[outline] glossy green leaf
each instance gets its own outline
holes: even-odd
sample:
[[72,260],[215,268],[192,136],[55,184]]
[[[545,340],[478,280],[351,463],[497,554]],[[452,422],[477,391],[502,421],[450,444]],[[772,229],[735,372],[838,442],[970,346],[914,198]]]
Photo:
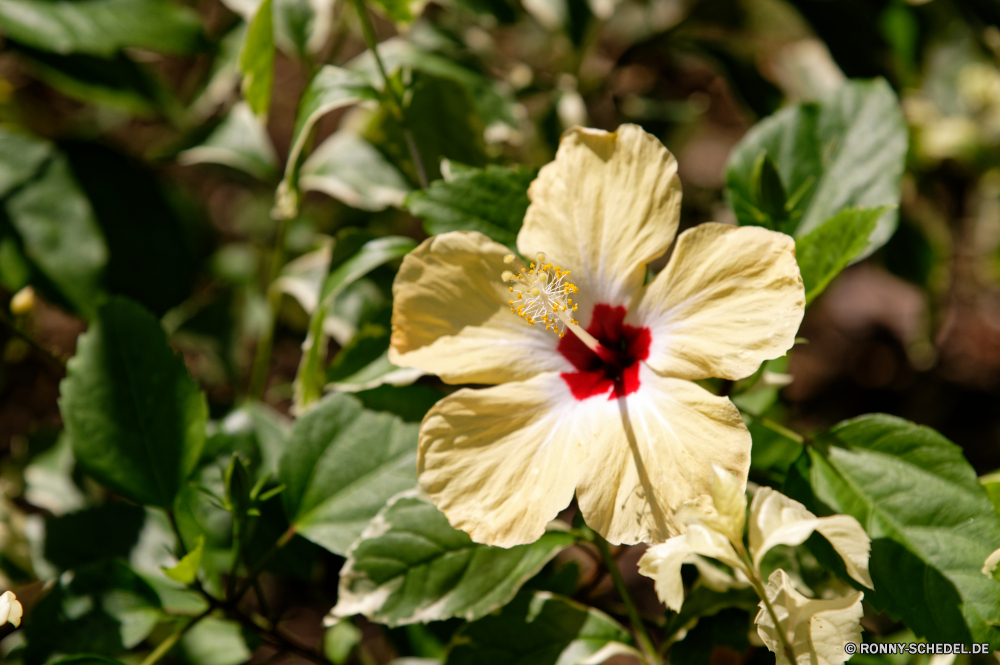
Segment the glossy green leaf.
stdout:
[[980,571],[988,555],[1000,546],[1000,519],[960,448],[931,429],[885,415],[871,415],[840,423],[808,448],[790,472],[785,491],[819,514],[843,513],[855,516],[873,538],[870,568],[875,590],[865,590],[865,598],[873,607],[903,621],[914,633],[930,642],[989,642],[995,649],[1000,642],[1000,582],[987,578]]
[[243,101],[234,105],[227,117],[208,137],[204,142],[197,146],[184,151],[178,157],[179,162],[186,165],[202,163],[221,164],[244,172],[264,182],[271,182],[276,179],[279,172],[278,159],[265,128],[258,120],[249,104]]
[[60,410],[79,465],[108,488],[138,503],[170,509],[181,485],[197,463],[204,442],[207,408],[204,396],[189,375],[183,361],[168,347],[165,333],[157,320],[137,304],[122,298],[114,298],[101,307],[89,330],[79,338],[77,354],[68,362],[68,373],[61,385]]
[[886,213],[887,206],[873,208],[849,208],[841,211],[808,233],[796,238],[796,257],[804,284],[807,303],[811,302],[823,291],[836,275],[865,250],[880,218]]
[[[409,0],[372,0],[372,4],[376,7],[389,18],[397,23],[404,24],[412,22],[414,18],[414,14],[411,9]],[[424,3],[418,2],[413,3],[418,7]]]
[[1000,515],[1000,472],[994,472],[979,478],[980,482],[986,490],[987,494],[997,513]]
[[411,188],[405,177],[376,148],[359,136],[347,130],[342,130],[335,133],[322,143],[309,157],[301,167],[298,183],[301,191],[321,191],[352,207],[370,211],[382,210],[390,206],[400,207]]
[[576,537],[567,531],[550,531],[534,543],[505,549],[474,543],[466,533],[451,527],[446,517],[418,490],[410,490],[393,497],[364,530],[348,552],[347,562],[341,572],[337,606],[333,610],[334,615],[342,617],[361,614],[374,621],[392,626],[441,620],[456,617],[471,621],[481,618],[510,601],[525,582],[539,572],[548,561],[575,541]]
[[364,100],[378,99],[379,95],[372,86],[369,79],[362,74],[330,65],[326,65],[317,72],[300,98],[284,178],[276,199],[276,215],[287,217],[293,217],[298,207],[297,179],[300,159],[315,123],[324,115],[338,108],[352,105]]
[[5,0],[0,5],[0,30],[7,38],[35,48],[62,54],[79,53],[108,57],[127,46],[174,54],[190,53],[202,44],[201,22],[197,14],[187,7],[164,0],[81,0],[77,2],[53,2],[42,0]]
[[274,75],[275,48],[273,34],[273,23],[272,0],[263,0],[247,30],[239,61],[239,69],[243,76],[241,88],[244,97],[255,114],[262,117],[266,117],[270,106]]
[[458,230],[477,231],[505,245],[514,246],[529,203],[527,193],[528,187],[537,174],[537,170],[520,167],[509,168],[489,166],[484,169],[473,169],[456,173],[451,179],[432,182],[428,189],[415,192],[406,199],[406,207],[414,215],[423,219],[425,231],[431,235]]
[[182,584],[189,585],[193,583],[197,578],[197,574],[200,568],[205,546],[205,540],[204,536],[200,536],[197,541],[195,546],[191,551],[184,555],[174,567],[168,568],[164,568],[164,573],[170,578]]
[[416,486],[416,453],[417,425],[404,423],[395,416],[365,410],[358,399],[346,394],[332,393],[295,422],[280,466],[279,480],[288,486],[281,496],[287,517],[300,535],[342,556],[371,519],[394,494]]
[[530,663],[534,665],[583,665],[587,663],[601,663],[617,654],[638,656],[631,646],[632,640],[627,630],[601,611],[549,593],[524,591],[498,613],[481,619],[464,627],[455,638],[444,665],[503,665],[511,663]]
[[303,354],[294,382],[294,407],[301,411],[313,404],[322,394],[326,379],[324,367],[325,338],[324,323],[328,312],[337,295],[352,283],[383,264],[402,257],[416,246],[416,242],[409,238],[398,236],[389,236],[368,241],[352,256],[335,268],[325,279],[320,292],[319,303],[311,318],[307,336],[302,346]]
[[[727,168],[727,196],[740,224],[759,225],[789,233],[798,237],[806,235],[845,208],[863,208],[890,207],[880,217],[864,254],[869,254],[887,241],[896,227],[901,180],[908,143],[907,129],[897,97],[885,80],[847,82],[820,102],[791,106],[758,123],[732,151]],[[754,167],[763,153],[775,163],[786,196],[785,219],[777,219],[761,207],[753,178]]]
[[23,241],[24,252],[60,290],[70,303],[84,315],[90,317],[103,293],[103,274],[108,258],[108,250],[90,204],[79,188],[64,155],[55,154],[39,175],[12,195],[6,202],[7,215]]

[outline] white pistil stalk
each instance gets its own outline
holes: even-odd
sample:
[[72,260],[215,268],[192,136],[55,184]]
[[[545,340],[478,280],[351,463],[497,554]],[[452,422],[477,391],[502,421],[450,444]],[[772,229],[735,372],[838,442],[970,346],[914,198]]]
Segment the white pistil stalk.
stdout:
[[[607,352],[594,337],[585,331],[570,314],[578,309],[570,296],[578,292],[578,288],[568,281],[569,271],[545,262],[545,254],[540,252],[536,256],[536,263],[531,263],[529,268],[520,267],[516,273],[506,269],[501,275],[503,281],[510,284],[509,291],[516,294],[515,298],[509,301],[511,312],[518,315],[532,325],[537,321],[543,323],[547,329],[557,333],[561,339],[567,329],[577,336],[586,346],[602,357]],[[517,260],[514,254],[504,256],[505,263],[512,264]]]

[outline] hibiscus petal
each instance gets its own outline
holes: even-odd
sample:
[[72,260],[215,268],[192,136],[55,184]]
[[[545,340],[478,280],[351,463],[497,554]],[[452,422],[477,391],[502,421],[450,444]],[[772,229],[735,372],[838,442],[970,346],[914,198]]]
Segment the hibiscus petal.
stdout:
[[571,502],[582,462],[588,456],[576,428],[578,405],[558,374],[545,373],[527,380],[478,390],[462,389],[441,400],[425,416],[419,436],[418,471],[420,484],[454,527],[464,530],[477,542],[507,547],[536,541],[544,532],[546,524]]
[[686,533],[649,548],[643,555],[639,562],[639,573],[653,579],[658,597],[669,608],[675,612],[680,611],[684,598],[684,591],[681,573],[681,568],[684,563],[696,563],[699,555],[707,556],[734,567],[740,567],[738,556],[730,543],[725,536],[700,524],[692,524]]
[[595,398],[584,402],[587,427],[580,430],[587,438],[582,442],[594,461],[585,465],[577,491],[577,498],[587,524],[613,543],[661,542],[684,529],[676,513],[687,501],[695,501],[706,508],[711,504],[713,465],[736,475],[738,483],[745,485],[749,466],[751,439],[736,407],[726,398],[715,396],[692,382],[658,375],[642,364],[639,375],[640,389],[625,398],[609,400]]
[[572,365],[556,351],[558,336],[540,326],[531,326],[509,311],[510,292],[499,276],[506,267],[502,258],[510,250],[477,232],[449,232],[426,240],[405,257],[393,285],[392,333],[389,360],[398,366],[411,367],[439,375],[445,382],[494,384],[522,380],[545,371],[572,371]]
[[871,546],[869,537],[856,518],[848,515],[840,515],[818,518],[800,503],[768,487],[762,487],[756,492],[751,505],[749,543],[755,567],[758,571],[765,554],[776,545],[796,546],[803,543],[815,530],[824,536],[844,561],[847,572],[854,579],[868,587],[873,588],[868,566]]
[[780,357],[791,347],[804,313],[805,297],[800,273],[794,257],[794,240],[788,236],[757,227],[735,227],[707,222],[682,233],[667,266],[646,288],[626,320],[650,328],[652,335],[648,364],[662,374],[690,379],[717,377],[735,380],[751,375],[764,360]]
[[766,588],[766,593],[781,626],[775,626],[773,619],[762,601],[755,622],[758,628],[758,633],[765,644],[776,656],[776,665],[790,665],[781,638],[781,632],[785,634],[790,642],[797,665],[840,665],[851,657],[843,651],[846,642],[861,643],[862,591],[845,597],[828,600],[809,599],[796,591],[785,571],[778,569],[773,572]]
[[681,190],[676,161],[658,139],[634,125],[625,124],[613,133],[576,127],[563,134],[555,160],[542,168],[529,190],[530,205],[518,238],[518,247],[524,256],[534,257],[537,252],[545,252],[550,262],[572,271],[572,280],[581,290],[573,299],[580,302],[580,320],[587,326],[593,304],[628,305],[644,282],[646,263],[664,253],[675,236],[679,217]]

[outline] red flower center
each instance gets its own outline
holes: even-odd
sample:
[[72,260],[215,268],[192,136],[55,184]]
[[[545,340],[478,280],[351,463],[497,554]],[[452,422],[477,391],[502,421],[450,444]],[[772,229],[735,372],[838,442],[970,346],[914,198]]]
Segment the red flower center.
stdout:
[[581,401],[594,396],[610,393],[609,400],[628,395],[637,391],[639,387],[639,361],[648,358],[651,337],[648,327],[639,327],[623,324],[627,309],[623,306],[612,307],[606,304],[598,304],[594,308],[590,324],[585,330],[599,341],[608,353],[599,355],[593,351],[568,330],[557,346],[558,351],[576,368],[577,372],[567,372],[560,374],[576,399]]

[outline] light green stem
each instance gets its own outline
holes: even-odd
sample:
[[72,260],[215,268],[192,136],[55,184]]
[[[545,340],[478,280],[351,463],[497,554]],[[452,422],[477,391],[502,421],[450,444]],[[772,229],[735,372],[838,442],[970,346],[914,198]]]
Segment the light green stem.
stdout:
[[609,545],[605,539],[595,532],[594,537],[594,542],[611,577],[614,585],[625,606],[629,619],[636,634],[638,643],[648,665],[661,665],[661,661],[636,607],[629,593],[623,577],[616,561],[611,554]]

